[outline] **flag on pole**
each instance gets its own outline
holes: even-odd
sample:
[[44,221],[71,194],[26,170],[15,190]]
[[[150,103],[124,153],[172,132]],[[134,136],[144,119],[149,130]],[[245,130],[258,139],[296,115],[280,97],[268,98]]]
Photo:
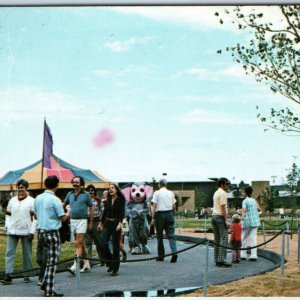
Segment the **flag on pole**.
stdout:
[[50,158],[53,152],[53,140],[52,136],[51,131],[46,122],[45,120],[45,126],[44,145],[44,150],[43,157],[44,161],[43,162],[43,166],[49,169],[51,169],[51,163]]

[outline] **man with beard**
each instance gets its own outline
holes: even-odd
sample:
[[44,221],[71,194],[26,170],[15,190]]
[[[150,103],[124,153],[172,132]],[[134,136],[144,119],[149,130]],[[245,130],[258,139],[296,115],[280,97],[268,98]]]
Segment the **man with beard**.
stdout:
[[[94,214],[93,203],[89,193],[84,190],[84,179],[80,176],[74,176],[71,182],[73,186],[74,190],[68,193],[64,201],[64,207],[70,204],[70,209],[71,211],[70,216],[71,232],[74,234],[76,243],[76,257],[82,257],[87,258],[87,253],[84,240],[84,236],[87,231],[87,229],[91,230],[93,227],[93,220]],[[74,263],[68,270],[71,274],[75,275],[76,261]],[[88,259],[84,259],[84,266],[89,267],[89,263]],[[89,225],[88,222],[88,217],[89,219]]]

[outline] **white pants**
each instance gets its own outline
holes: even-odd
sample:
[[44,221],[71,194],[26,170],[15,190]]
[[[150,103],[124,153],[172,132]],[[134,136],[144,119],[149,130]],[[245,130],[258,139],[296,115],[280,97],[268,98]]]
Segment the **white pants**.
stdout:
[[[242,248],[252,247],[257,246],[257,232],[258,228],[256,227],[244,227],[242,233]],[[257,248],[256,248],[249,250],[251,251],[250,258],[257,259]],[[241,258],[246,258],[247,256],[246,251],[248,250],[241,250]],[[247,240],[249,237],[249,245],[247,245]]]

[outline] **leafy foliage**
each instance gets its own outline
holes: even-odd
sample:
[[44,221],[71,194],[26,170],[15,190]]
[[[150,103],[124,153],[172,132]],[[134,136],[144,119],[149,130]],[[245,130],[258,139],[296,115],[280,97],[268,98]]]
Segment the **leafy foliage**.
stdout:
[[[262,82],[268,85],[273,93],[279,93],[294,102],[300,105],[300,6],[285,5],[287,6],[278,6],[281,16],[274,25],[271,20],[266,20],[264,14],[253,9],[251,12],[246,13],[246,8],[238,6],[231,10],[225,10],[225,15],[230,18],[232,24],[236,25],[238,30],[250,32],[251,38],[247,45],[238,43],[234,46],[226,48],[226,51],[231,53],[233,60],[241,65],[247,75],[253,74],[258,82]],[[270,120],[258,114],[260,121],[264,123],[268,123],[267,127],[283,132],[287,132],[300,133],[300,118],[295,115],[288,109],[277,110],[271,109]],[[225,24],[218,12],[215,14],[219,19],[220,23]],[[218,50],[217,53],[222,53],[222,50]]]
[[300,169],[295,162],[296,158],[294,156],[294,161],[291,168],[287,170],[289,171],[286,177],[287,178],[287,182],[290,189],[293,194],[294,189],[295,190],[297,190],[298,184],[300,180]]

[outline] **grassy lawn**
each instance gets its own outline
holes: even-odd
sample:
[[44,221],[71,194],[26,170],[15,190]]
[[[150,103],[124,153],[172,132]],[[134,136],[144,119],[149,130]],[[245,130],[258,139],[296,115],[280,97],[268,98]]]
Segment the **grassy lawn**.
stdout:
[[[202,230],[206,228],[208,229],[212,229],[211,218],[205,221],[206,220],[200,219],[188,218],[176,217],[175,227],[178,228],[191,228],[196,230],[199,229],[203,229]],[[279,230],[286,229],[286,227],[285,220],[277,219],[270,220],[266,217],[264,224],[265,230]],[[295,231],[297,231],[298,225],[298,221],[296,220],[289,220],[289,229]],[[262,224],[259,228],[259,230],[262,230]]]
[[[74,242],[66,242],[62,245],[61,249],[61,253],[60,260],[62,261],[66,259],[74,258],[75,248]],[[6,241],[6,236],[1,235],[0,238],[0,272],[4,272],[5,268],[5,263]],[[17,249],[17,251],[15,259],[15,270],[20,269],[22,269],[22,250],[21,241],[19,241]],[[37,239],[36,238],[33,240],[32,251],[32,258],[33,268],[38,267],[36,260]],[[95,249],[93,255],[97,255]]]

